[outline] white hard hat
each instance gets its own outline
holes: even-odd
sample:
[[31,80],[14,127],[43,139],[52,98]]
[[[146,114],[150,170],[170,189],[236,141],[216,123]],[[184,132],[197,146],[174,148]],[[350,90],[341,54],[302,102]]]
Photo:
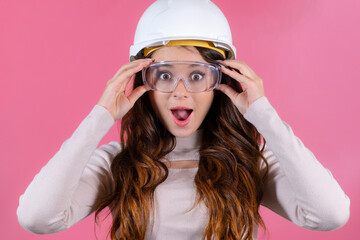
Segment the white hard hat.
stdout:
[[226,18],[219,8],[209,0],[157,0],[144,12],[138,23],[133,44],[130,48],[130,60],[134,60],[137,54],[146,47],[154,47],[166,45],[171,40],[202,40],[212,42],[216,48],[224,49],[228,55],[228,58],[234,59],[236,56],[236,49],[232,44],[232,37],[230,27]]

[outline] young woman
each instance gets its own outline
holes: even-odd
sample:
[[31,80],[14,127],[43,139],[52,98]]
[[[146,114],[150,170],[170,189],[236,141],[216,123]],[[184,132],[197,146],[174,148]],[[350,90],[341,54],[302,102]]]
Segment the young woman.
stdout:
[[[265,227],[258,212],[260,204],[304,228],[323,231],[335,229],[344,225],[349,217],[349,200],[329,171],[320,164],[312,153],[293,132],[290,126],[282,121],[265,96],[262,81],[246,63],[235,60],[235,49],[232,45],[230,32],[225,18],[217,7],[208,0],[177,0],[170,1],[158,0],[144,14],[138,25],[134,44],[131,49],[131,61],[123,66],[107,84],[102,96],[86,118],[81,123],[70,138],[63,143],[60,149],[34,179],[21,197],[17,213],[20,224],[30,231],[37,233],[51,233],[65,230],[94,212],[98,214],[108,206],[113,217],[111,239],[257,239],[258,225]],[[122,119],[120,141],[113,141],[97,148],[98,143],[118,119]],[[125,94],[126,86],[134,80],[133,90],[129,95]],[[203,17],[211,14],[213,23],[205,22]],[[178,16],[186,16],[179,25]],[[223,37],[214,37],[214,33]]]

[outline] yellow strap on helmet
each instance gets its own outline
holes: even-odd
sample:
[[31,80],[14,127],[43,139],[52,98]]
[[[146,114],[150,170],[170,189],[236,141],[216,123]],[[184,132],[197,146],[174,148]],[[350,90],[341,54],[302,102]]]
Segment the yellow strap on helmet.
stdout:
[[215,47],[213,43],[211,41],[197,40],[170,40],[166,45],[155,47],[148,48],[144,48],[144,55],[145,57],[149,55],[152,52],[158,49],[163,47],[174,46],[194,46],[207,48],[215,50],[222,54],[224,57],[225,59],[226,57],[225,50],[220,48]]

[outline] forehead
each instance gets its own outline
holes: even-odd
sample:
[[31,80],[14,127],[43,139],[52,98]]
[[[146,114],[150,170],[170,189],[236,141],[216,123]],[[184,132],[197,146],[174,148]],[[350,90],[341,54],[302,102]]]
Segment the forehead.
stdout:
[[205,60],[197,50],[195,47],[189,46],[172,46],[168,47],[164,47],[157,50],[153,53],[151,58],[156,60],[156,62],[163,61],[193,61],[206,62]]

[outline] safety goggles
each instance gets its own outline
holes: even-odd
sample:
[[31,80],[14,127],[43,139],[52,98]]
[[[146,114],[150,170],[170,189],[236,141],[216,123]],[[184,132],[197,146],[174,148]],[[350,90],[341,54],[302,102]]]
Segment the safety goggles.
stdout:
[[150,64],[150,65],[142,70],[142,76],[144,85],[148,86],[152,90],[168,93],[173,92],[179,81],[182,79],[186,87],[188,92],[196,93],[210,91],[219,86],[221,79],[221,70],[220,65],[194,61],[163,61]]

